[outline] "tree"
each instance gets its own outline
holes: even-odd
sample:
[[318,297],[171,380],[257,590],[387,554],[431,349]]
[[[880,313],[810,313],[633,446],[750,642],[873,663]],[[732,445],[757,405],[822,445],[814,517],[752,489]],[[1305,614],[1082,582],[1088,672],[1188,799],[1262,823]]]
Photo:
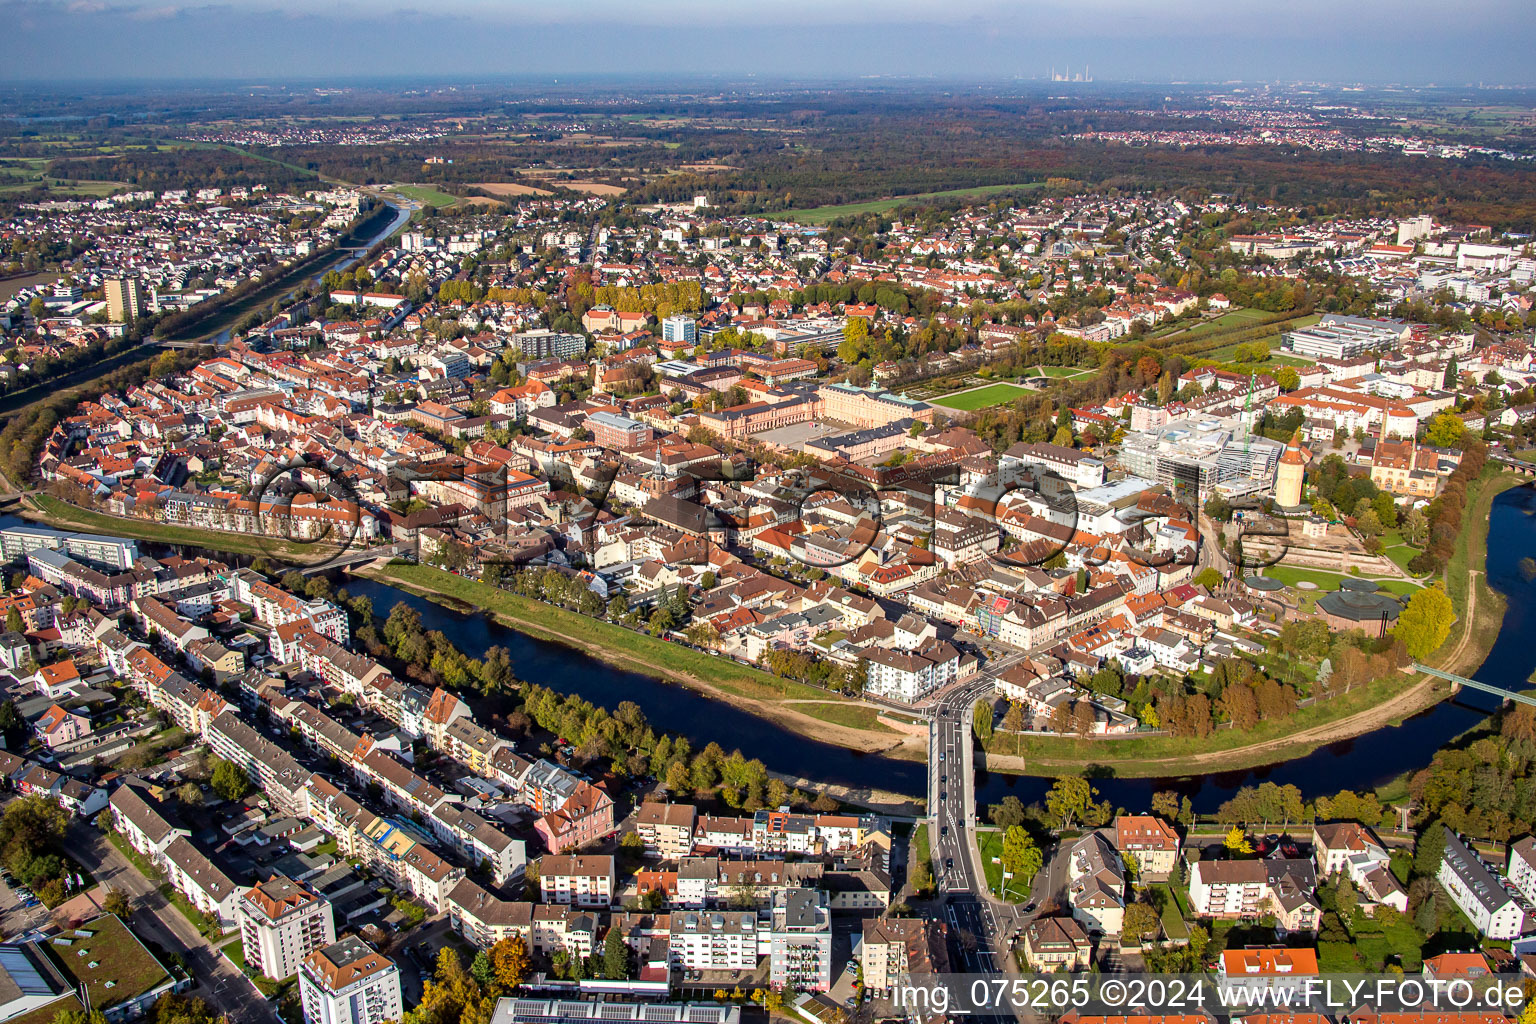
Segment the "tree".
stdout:
[[521,985],[528,975],[530,963],[524,940],[519,936],[513,935],[500,940],[490,948],[489,954],[492,970],[497,983],[507,990],[512,990]]
[[1282,366],[1275,373],[1275,381],[1280,391],[1289,393],[1298,389],[1301,383],[1298,371],[1292,366]]
[[1425,432],[1424,439],[1426,444],[1438,447],[1459,447],[1463,444],[1466,433],[1465,425],[1461,417],[1445,409],[1434,416]]
[[7,632],[20,633],[24,632],[25,626],[21,615],[19,611],[16,607],[12,607],[6,614],[6,628]]
[[1008,828],[1004,834],[1001,861],[1002,867],[1011,875],[1022,880],[1026,887],[1043,864],[1043,857],[1035,842],[1021,826],[1015,825]]
[[1160,928],[1160,920],[1157,910],[1148,903],[1138,901],[1126,904],[1122,922],[1122,934],[1143,941],[1156,938]]
[[1179,810],[1179,795],[1173,790],[1156,791],[1152,796],[1150,805],[1151,813],[1169,822],[1177,821]]
[[1238,855],[1248,855],[1253,853],[1253,847],[1240,826],[1233,825],[1225,836],[1223,844],[1226,849]]
[[1056,779],[1047,794],[1046,805],[1048,813],[1059,822],[1059,827],[1065,830],[1070,828],[1073,822],[1088,812],[1098,791],[1081,777],[1069,776]]
[[212,1024],[221,1019],[201,997],[172,993],[160,997],[153,1005],[153,1024]]
[[924,858],[920,858],[913,863],[909,876],[909,882],[915,892],[924,895],[933,892],[936,886],[930,862]]
[[977,739],[985,746],[993,734],[993,706],[990,700],[983,698],[977,700],[973,708],[973,730]]
[[629,950],[618,927],[610,927],[604,944],[603,955],[603,977],[612,980],[621,980],[629,978]]
[[1456,617],[1450,598],[1438,581],[1434,585],[1420,589],[1410,599],[1407,606],[1400,615],[1393,633],[1403,644],[1410,657],[1420,660],[1437,650],[1444,642]]
[[107,1019],[102,1011],[93,1009],[88,1011],[78,1006],[60,1010],[53,1016],[51,1024],[107,1024]]
[[125,921],[132,916],[132,903],[126,892],[120,889],[109,887],[105,891],[102,900],[102,906],[105,911],[112,914]]
[[215,792],[225,799],[231,801],[241,800],[251,792],[253,787],[248,775],[238,766],[227,760],[217,759],[210,778],[210,782]]
[[1213,567],[1207,567],[1194,577],[1193,582],[1210,590],[1219,587],[1223,581],[1223,577],[1219,570]]
[[999,803],[990,805],[987,812],[990,821],[996,826],[1005,830],[1013,827],[1022,825],[1025,819],[1025,812],[1021,801],[1017,796],[1007,795]]
[[1053,436],[1052,443],[1061,447],[1071,447],[1073,444],[1073,434],[1070,426],[1063,425],[1057,428]]
[[678,794],[690,789],[691,779],[687,764],[681,760],[675,760],[668,766],[665,779],[665,786],[669,793]]

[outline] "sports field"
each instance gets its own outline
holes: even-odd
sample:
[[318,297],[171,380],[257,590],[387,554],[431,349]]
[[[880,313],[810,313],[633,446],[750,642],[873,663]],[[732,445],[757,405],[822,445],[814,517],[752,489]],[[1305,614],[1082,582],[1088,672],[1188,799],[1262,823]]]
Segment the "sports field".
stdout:
[[960,411],[973,411],[1008,402],[1030,393],[1028,389],[1013,384],[1000,382],[939,398],[928,400],[930,404]]
[[436,207],[447,207],[452,206],[459,202],[459,197],[441,191],[430,186],[422,185],[405,185],[395,184],[390,189],[413,201]]

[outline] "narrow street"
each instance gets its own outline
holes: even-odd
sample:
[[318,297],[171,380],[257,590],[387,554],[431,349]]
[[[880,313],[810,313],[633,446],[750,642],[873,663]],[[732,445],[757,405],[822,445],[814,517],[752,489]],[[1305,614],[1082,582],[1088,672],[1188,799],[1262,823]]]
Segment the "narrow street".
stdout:
[[69,834],[72,855],[102,884],[128,893],[134,904],[133,933],[165,950],[179,954],[199,986],[194,991],[233,1024],[273,1024],[278,1019],[270,1006],[238,969],[220,954],[138,869],[95,828],[77,821],[71,824]]

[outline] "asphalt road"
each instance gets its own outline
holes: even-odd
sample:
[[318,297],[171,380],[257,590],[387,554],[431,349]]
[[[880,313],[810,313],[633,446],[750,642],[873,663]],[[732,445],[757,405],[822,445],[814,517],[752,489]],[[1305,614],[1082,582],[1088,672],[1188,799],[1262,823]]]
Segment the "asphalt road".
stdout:
[[98,882],[129,894],[134,904],[132,926],[135,934],[170,952],[178,953],[199,986],[194,992],[206,1000],[215,1011],[225,1015],[231,1024],[277,1024],[277,1015],[248,979],[212,946],[160,892],[156,886],[94,828],[76,821],[69,829],[71,853]]
[[941,894],[945,894],[945,915],[955,937],[956,969],[971,973],[996,974],[1017,972],[1011,952],[1013,940],[1022,922],[1016,907],[991,897],[987,890],[984,869],[975,837],[977,810],[975,803],[972,710],[974,703],[995,688],[991,676],[983,676],[943,695],[930,721],[929,786],[930,840],[937,862],[935,872]]

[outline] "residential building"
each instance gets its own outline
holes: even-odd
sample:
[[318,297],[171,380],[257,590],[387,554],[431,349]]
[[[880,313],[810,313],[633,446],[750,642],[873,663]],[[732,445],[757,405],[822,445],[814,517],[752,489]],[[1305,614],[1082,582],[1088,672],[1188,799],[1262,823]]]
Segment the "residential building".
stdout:
[[1081,924],[1073,917],[1037,917],[1025,928],[1022,939],[1022,947],[1025,959],[1030,969],[1043,972],[1060,971],[1075,971],[1086,967],[1091,960],[1092,943]]
[[380,1024],[403,1017],[403,1008],[399,970],[394,961],[380,953],[358,936],[349,935],[334,943],[312,952],[304,959],[299,974],[301,1004],[306,1024]]
[[614,857],[605,855],[549,855],[539,861],[539,876],[542,900],[547,903],[605,907],[612,905],[615,885]]
[[1518,893],[1462,839],[1448,828],[1444,827],[1444,854],[1436,877],[1456,904],[1481,934],[1491,939],[1502,940],[1514,939],[1522,935],[1531,905]]
[[1191,865],[1189,888],[1191,904],[1196,915],[1223,919],[1256,920],[1267,915],[1274,915],[1278,933],[1315,932],[1320,919],[1320,906],[1315,895],[1315,870],[1311,861],[1290,859],[1198,861]]
[[832,945],[831,915],[826,893],[816,889],[790,888],[774,893],[770,929],[770,981],[775,987],[792,988],[797,991],[825,991],[831,985]]
[[283,875],[275,874],[246,892],[240,905],[242,942],[246,964],[267,977],[280,980],[293,976],[309,955],[336,942],[331,903],[305,886]]
[[1124,857],[1128,854],[1134,857],[1137,867],[1137,876],[1142,880],[1164,880],[1172,873],[1179,859],[1182,844],[1177,830],[1159,817],[1148,815],[1121,815],[1115,819],[1115,849]]

